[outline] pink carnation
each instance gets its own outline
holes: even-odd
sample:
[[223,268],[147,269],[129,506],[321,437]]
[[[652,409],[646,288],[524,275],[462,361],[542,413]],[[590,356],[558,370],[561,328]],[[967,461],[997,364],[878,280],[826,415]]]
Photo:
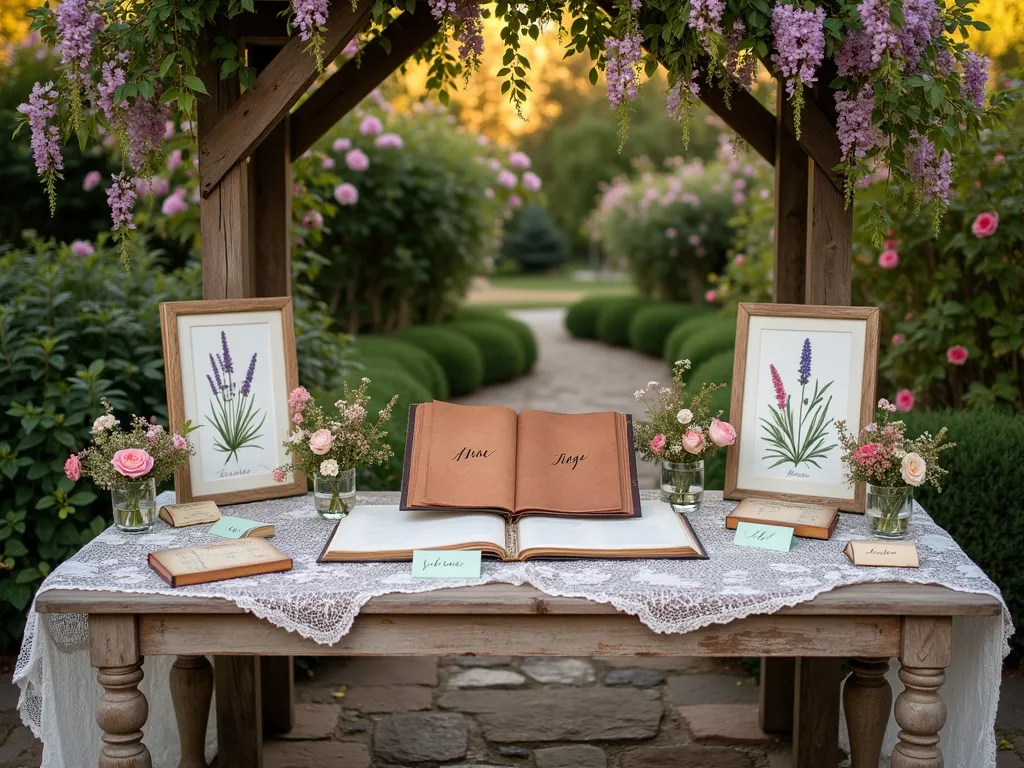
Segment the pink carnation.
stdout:
[[881,268],[888,270],[894,269],[899,263],[899,259],[897,251],[893,249],[887,249],[881,253],[878,259],[878,263]]
[[908,389],[902,389],[896,394],[895,402],[897,409],[902,412],[908,412],[913,409],[915,402],[914,394]]
[[999,224],[999,217],[998,212],[994,211],[979,213],[971,225],[972,233],[977,237],[981,238],[990,236],[996,232]]
[[115,452],[110,463],[119,474],[132,479],[139,479],[151,471],[154,465],[153,457],[144,449],[128,448]]
[[961,366],[965,364],[969,356],[967,349],[961,345],[955,345],[948,348],[946,355],[947,362],[954,365]]
[[663,450],[666,443],[666,439],[665,435],[659,433],[650,441],[650,448],[653,453],[660,455]]
[[285,478],[285,473],[280,469],[273,469],[272,475],[274,482],[280,483],[284,482]]
[[81,476],[81,463],[77,454],[71,454],[65,462],[64,467],[65,474],[70,480],[75,481],[79,480]]

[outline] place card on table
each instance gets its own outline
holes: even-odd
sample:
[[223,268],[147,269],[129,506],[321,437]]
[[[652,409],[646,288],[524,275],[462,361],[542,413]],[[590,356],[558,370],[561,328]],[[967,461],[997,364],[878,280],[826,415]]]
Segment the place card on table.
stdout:
[[796,503],[763,498],[748,497],[729,513],[726,519],[726,528],[735,530],[741,522],[758,523],[792,527],[796,537],[814,538],[825,540],[829,539],[837,526],[839,518],[838,507],[827,505]]
[[268,538],[274,536],[276,531],[274,525],[237,517],[224,516],[211,528],[210,533],[214,535],[229,539],[250,538]]
[[741,522],[737,524],[734,545],[758,548],[782,552],[789,552],[793,546],[793,527]]
[[219,510],[215,502],[211,501],[198,501],[186,503],[165,505],[159,509],[159,517],[173,527],[182,527],[219,521],[221,517]]
[[445,550],[436,551],[428,550],[414,550],[412,564],[412,577],[417,578],[453,578],[458,579],[479,578],[481,573],[481,551]]
[[854,565],[861,566],[894,567],[902,567],[919,568],[919,560],[916,546],[913,542],[899,541],[860,540],[849,542],[843,550]]

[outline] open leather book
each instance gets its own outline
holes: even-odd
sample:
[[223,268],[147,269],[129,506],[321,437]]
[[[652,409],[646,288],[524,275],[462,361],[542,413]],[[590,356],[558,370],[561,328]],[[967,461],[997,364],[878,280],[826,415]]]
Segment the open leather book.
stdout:
[[360,506],[338,523],[320,556],[319,562],[412,560],[414,550],[479,550],[486,555],[506,561],[522,561],[534,558],[666,558],[707,559],[706,551],[685,518],[675,513],[667,503],[656,501],[643,502],[643,516],[630,519],[601,519],[585,520],[535,516],[514,520],[489,512],[452,512],[405,510],[395,506]]
[[514,517],[532,514],[622,517],[639,517],[641,510],[630,416],[617,413],[560,414],[537,411],[516,412],[501,406],[462,406],[436,401],[411,406],[402,481],[401,508],[409,510],[492,510]]

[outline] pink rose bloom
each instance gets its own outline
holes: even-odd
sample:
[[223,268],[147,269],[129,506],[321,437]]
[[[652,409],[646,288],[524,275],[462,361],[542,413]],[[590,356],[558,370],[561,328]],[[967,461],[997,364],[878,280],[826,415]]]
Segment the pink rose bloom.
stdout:
[[115,452],[110,463],[119,474],[132,479],[139,479],[151,471],[154,465],[154,461],[151,455],[143,449],[127,448]]
[[75,240],[70,245],[70,251],[72,255],[80,257],[85,257],[93,255],[95,251],[93,246],[88,242],[81,240]]
[[897,345],[901,344],[905,342],[905,335],[897,333],[892,336],[891,341],[891,345]]
[[947,349],[946,358],[948,363],[959,366],[965,365],[969,355],[967,349],[961,345],[954,345]]
[[345,163],[349,169],[358,172],[362,172],[368,169],[370,164],[368,156],[358,148],[348,151],[345,155]]
[[989,211],[978,214],[971,226],[972,233],[979,238],[990,236],[996,232],[999,224],[999,216],[997,211]]
[[81,463],[77,454],[71,454],[65,462],[64,467],[65,474],[71,481],[78,481],[81,476]]
[[714,290],[709,290],[704,293],[704,298],[707,303],[714,303],[717,299],[717,292]]
[[338,203],[342,205],[354,205],[358,202],[359,196],[357,188],[350,183],[344,182],[336,187],[334,191],[334,196]]
[[184,195],[178,195],[176,192],[165,199],[161,207],[161,213],[166,216],[173,216],[187,211],[189,207],[188,203],[184,199]]
[[335,165],[335,161],[333,157],[328,156],[324,156],[321,160],[320,164],[322,169],[326,170],[330,170],[334,169]]
[[881,253],[878,259],[878,263],[881,268],[888,270],[893,269],[899,265],[899,259],[897,251],[893,249],[887,249]]
[[519,196],[514,194],[509,197],[508,201],[508,205],[510,209],[514,210],[519,208],[522,204],[522,198]]
[[182,435],[175,433],[172,437],[172,441],[173,447],[177,450],[182,450],[188,448],[188,442]]
[[734,259],[734,264],[737,266],[742,266],[745,262],[745,257],[742,255],[737,255]]
[[686,432],[682,442],[683,449],[689,453],[694,454],[700,453],[704,446],[704,437],[702,433],[695,430],[691,430]]
[[324,217],[318,210],[310,210],[303,216],[303,225],[309,229],[321,229],[324,225]]
[[329,452],[333,444],[333,436],[329,429],[321,429],[312,433],[309,440],[309,446],[312,452],[322,456]]
[[351,141],[347,138],[338,138],[333,143],[332,148],[337,154],[348,150],[352,147]]
[[666,443],[666,438],[664,434],[656,434],[650,443],[651,451],[656,454],[661,454]]
[[278,469],[273,469],[272,475],[274,482],[280,483],[284,482],[285,478],[285,474],[282,470]]
[[518,151],[512,153],[509,157],[509,163],[512,168],[519,170],[525,170],[531,167],[531,159],[524,152]]
[[179,149],[175,149],[168,155],[167,166],[169,171],[173,171],[180,167],[183,161],[182,151]]
[[896,394],[895,402],[897,409],[902,412],[908,412],[912,410],[915,403],[915,398],[913,393],[908,389],[902,389]]
[[678,235],[677,229],[670,227],[665,230],[665,234],[666,238],[670,240],[675,240]]
[[83,191],[90,191],[99,185],[102,180],[102,174],[98,171],[94,170],[88,172],[83,179]]
[[499,185],[507,189],[512,189],[516,187],[518,181],[516,175],[507,169],[502,169],[496,178]]
[[1005,156],[1001,153],[994,155],[993,160],[994,164],[999,165],[1003,164],[1005,161]]
[[736,442],[737,434],[735,428],[727,422],[714,418],[711,423],[708,430],[708,434],[712,442],[719,447],[724,447],[732,445]]
[[531,171],[527,171],[522,176],[522,182],[525,189],[531,192],[536,192],[540,190],[542,186],[542,182],[539,176]]
[[404,145],[403,139],[397,133],[384,133],[379,135],[375,141],[375,146],[380,149],[402,149]]
[[361,120],[359,127],[360,133],[364,135],[379,135],[383,130],[383,126],[381,121],[376,117],[372,115],[368,115]]

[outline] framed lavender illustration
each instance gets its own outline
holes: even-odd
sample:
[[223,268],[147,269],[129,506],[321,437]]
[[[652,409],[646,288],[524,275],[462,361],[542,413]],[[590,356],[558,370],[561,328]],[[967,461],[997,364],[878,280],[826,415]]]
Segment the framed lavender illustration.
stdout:
[[740,437],[727,456],[725,498],[738,499],[754,496],[828,504],[847,511],[864,512],[864,486],[852,486],[844,480],[836,420],[860,426],[871,421],[874,411],[880,313],[877,308],[741,303],[738,308],[730,418]]
[[289,483],[274,482],[274,469],[291,460],[283,445],[289,430],[288,393],[298,385],[292,304],[290,297],[163,303],[160,307],[170,427],[189,421],[200,428],[194,434],[195,456],[174,478],[178,501],[207,500],[228,504],[306,493],[305,477],[298,475]]

